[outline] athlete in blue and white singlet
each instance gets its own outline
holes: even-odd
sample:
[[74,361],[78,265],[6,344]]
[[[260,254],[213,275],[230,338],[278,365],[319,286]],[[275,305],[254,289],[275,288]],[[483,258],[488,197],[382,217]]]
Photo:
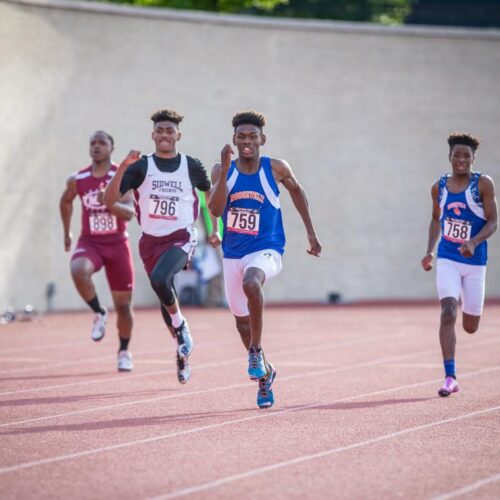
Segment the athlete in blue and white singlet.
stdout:
[[484,266],[487,262],[487,240],[483,241],[476,246],[474,253],[471,257],[466,257],[461,254],[459,249],[464,242],[472,239],[482,230],[486,223],[483,205],[480,197],[478,185],[481,173],[475,171],[471,176],[469,184],[465,190],[457,193],[450,192],[446,186],[449,174],[442,176],[439,180],[439,203],[441,211],[440,224],[442,237],[439,243],[437,256],[440,258],[472,265]]
[[222,216],[224,223],[224,234],[222,243],[225,290],[228,304],[236,320],[236,325],[249,357],[248,374],[251,379],[259,382],[257,405],[261,408],[271,407],[275,401],[271,386],[277,373],[272,364],[266,361],[261,345],[263,306],[263,285],[281,271],[281,259],[285,246],[285,238],[282,221],[278,184],[284,186],[288,191],[296,208],[304,222],[310,247],[308,253],[318,257],[321,252],[321,245],[314,230],[305,193],[286,161],[260,155],[260,148],[267,141],[262,129],[265,124],[265,116],[252,110],[235,114],[232,123],[234,128],[233,143],[238,151],[238,158],[231,162],[232,148],[227,143],[221,151],[221,162],[215,165],[212,171],[213,187],[209,206],[214,216]]
[[241,173],[238,169],[235,161],[232,161],[227,176],[228,199],[223,215],[223,221],[225,229],[222,244],[224,258],[231,259],[240,259],[249,254],[263,250],[273,250],[282,256],[285,246],[285,236],[283,228],[278,186],[273,176],[270,157],[261,156],[259,168],[255,173],[249,174]]
[[449,159],[452,166],[452,175],[444,175],[432,185],[433,212],[429,230],[427,252],[422,261],[422,267],[427,271],[433,268],[434,248],[441,233],[441,238],[438,244],[436,281],[441,307],[440,329],[439,333],[445,373],[445,382],[438,392],[440,396],[445,397],[460,390],[456,381],[455,364],[455,354],[456,336],[455,329],[458,301],[461,300],[464,330],[471,334],[477,331],[484,303],[486,266],[487,262],[487,238],[495,232],[497,224],[497,208],[493,181],[487,176],[471,170],[479,140],[467,134],[450,134],[448,141],[450,149]]

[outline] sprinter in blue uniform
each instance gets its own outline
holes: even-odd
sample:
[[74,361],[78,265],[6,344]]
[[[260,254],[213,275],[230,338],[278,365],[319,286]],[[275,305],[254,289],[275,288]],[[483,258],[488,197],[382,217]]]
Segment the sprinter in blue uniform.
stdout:
[[429,228],[427,252],[422,261],[422,267],[427,271],[432,270],[436,243],[441,233],[438,249],[436,268],[436,280],[439,299],[441,303],[441,317],[439,333],[445,372],[445,380],[438,393],[442,398],[459,391],[455,369],[455,348],[456,342],[455,325],[459,298],[461,298],[464,330],[471,334],[477,332],[484,302],[486,265],[487,261],[487,240],[497,229],[497,206],[493,180],[488,176],[471,170],[479,140],[466,133],[453,133],[448,137],[449,151],[449,158],[452,168],[452,174],[446,174],[434,183],[431,190],[433,205],[432,216]]
[[263,284],[281,272],[281,259],[285,246],[285,237],[282,222],[278,184],[284,186],[288,191],[294,204],[304,223],[309,246],[308,253],[320,257],[321,247],[311,220],[306,194],[286,161],[260,155],[260,149],[267,140],[263,132],[265,117],[261,113],[251,110],[237,113],[231,122],[234,128],[233,143],[238,153],[236,160],[231,160],[233,152],[231,145],[226,144],[221,152],[221,161],[212,168],[213,185],[209,206],[214,216],[223,216],[224,232],[222,243],[225,288],[228,304],[236,320],[236,325],[249,357],[248,374],[251,380],[258,381],[257,405],[262,408],[271,407],[274,402],[272,387],[276,374],[274,366],[266,361],[261,343],[263,319]]

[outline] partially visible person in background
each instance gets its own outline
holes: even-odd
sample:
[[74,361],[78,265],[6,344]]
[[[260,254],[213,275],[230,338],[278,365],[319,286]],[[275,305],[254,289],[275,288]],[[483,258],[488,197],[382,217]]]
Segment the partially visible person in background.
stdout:
[[135,214],[133,199],[129,194],[118,200],[108,208],[102,202],[102,192],[115,173],[118,167],[110,161],[114,146],[113,136],[103,131],[97,131],[90,137],[90,154],[92,163],[69,177],[66,187],[60,199],[60,212],[63,225],[64,247],[66,252],[70,252],[72,244],[71,223],[74,198],[80,197],[82,209],[81,220],[81,233],[72,255],[70,265],[71,275],[78,292],[95,314],[91,337],[95,341],[99,341],[104,337],[108,314],[107,308],[100,303],[91,276],[104,266],[117,316],[117,324],[119,340],[118,362],[117,366],[119,371],[131,371],[133,367],[132,356],[128,348],[133,327],[132,296],[134,281],[133,261],[126,231],[126,224]]
[[208,208],[207,201],[207,197],[205,193],[199,192],[200,206],[200,217],[205,238],[206,245],[202,253],[197,253],[197,259],[196,259],[203,284],[204,293],[202,293],[202,304],[209,307],[221,307],[226,305],[223,282],[222,265],[222,256],[219,249],[223,232],[223,227],[222,220],[213,216]]
[[497,205],[493,180],[489,176],[471,170],[480,140],[466,133],[453,133],[448,137],[449,155],[452,171],[434,182],[431,189],[432,203],[432,218],[429,226],[427,252],[421,262],[423,269],[428,272],[433,268],[434,250],[440,234],[436,266],[436,284],[441,307],[439,334],[445,374],[445,380],[438,392],[439,396],[445,397],[460,390],[456,380],[455,359],[456,336],[455,327],[459,299],[461,298],[463,329],[472,335],[478,328],[484,304],[487,255],[487,240],[497,229]]

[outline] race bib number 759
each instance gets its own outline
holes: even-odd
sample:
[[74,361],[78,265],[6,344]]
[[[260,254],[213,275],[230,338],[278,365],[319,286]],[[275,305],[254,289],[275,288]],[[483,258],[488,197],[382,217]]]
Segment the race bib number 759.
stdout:
[[254,210],[241,208],[232,208],[228,211],[227,220],[227,231],[251,235],[258,235],[259,231],[260,214],[258,210]]

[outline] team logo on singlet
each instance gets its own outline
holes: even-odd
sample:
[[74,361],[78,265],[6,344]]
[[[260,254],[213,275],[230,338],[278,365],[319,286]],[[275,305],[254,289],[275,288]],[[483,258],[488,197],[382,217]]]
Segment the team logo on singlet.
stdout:
[[467,208],[466,204],[465,204],[461,202],[454,202],[447,205],[447,210],[453,210],[454,214],[458,216],[461,215],[461,211],[460,209],[464,210]]
[[241,191],[231,194],[229,199],[231,203],[232,202],[243,199],[252,199],[257,201],[261,203],[264,203],[264,197],[265,196],[260,193],[253,191]]
[[106,210],[106,207],[99,201],[98,196],[101,191],[98,189],[96,190],[90,190],[82,196],[82,200],[83,204],[87,209],[95,211],[98,210]]
[[[260,208],[254,209],[230,206],[227,215],[227,222],[226,227],[227,231],[237,233],[249,235],[253,236],[257,236],[259,232],[260,218]],[[239,191],[230,195],[229,200],[232,203],[238,200],[247,199],[255,200],[262,204],[264,203],[265,197],[261,193],[253,191]]]
[[152,191],[158,191],[162,193],[169,193],[179,191],[183,191],[182,186],[182,181],[174,180],[152,180]]

